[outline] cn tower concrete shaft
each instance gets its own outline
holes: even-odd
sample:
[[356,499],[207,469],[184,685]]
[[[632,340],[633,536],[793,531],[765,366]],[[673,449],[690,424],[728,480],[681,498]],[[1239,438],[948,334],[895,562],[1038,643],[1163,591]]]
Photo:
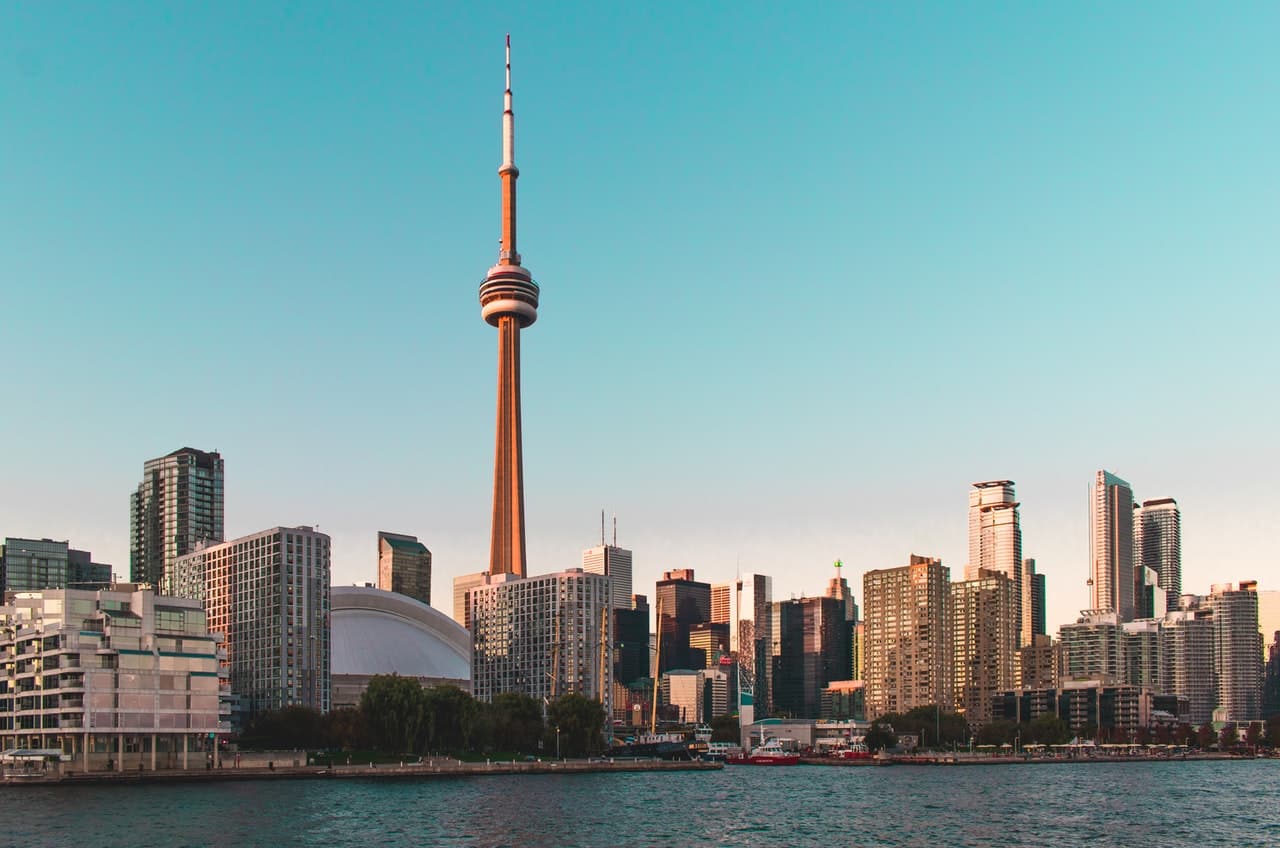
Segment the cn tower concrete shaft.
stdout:
[[498,320],[498,388],[494,488],[490,562],[490,573],[512,573],[523,576],[526,572],[525,534],[520,389],[520,323],[514,315],[501,315]]
[[514,162],[514,119],[510,78],[510,40],[508,36],[503,122],[503,162],[498,172],[502,183],[502,237],[498,263],[489,269],[479,293],[483,319],[498,329],[498,387],[495,464],[490,563],[490,574],[508,573],[525,576],[526,565],[520,385],[520,330],[536,321],[539,291],[530,274],[522,265],[516,246],[516,184],[519,174]]

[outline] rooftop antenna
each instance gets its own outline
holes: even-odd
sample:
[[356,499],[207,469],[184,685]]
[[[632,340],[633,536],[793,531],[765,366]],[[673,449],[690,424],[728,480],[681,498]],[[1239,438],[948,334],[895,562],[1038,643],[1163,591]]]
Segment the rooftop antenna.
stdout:
[[617,525],[616,512],[613,516],[613,547],[617,548]]
[[603,508],[601,511],[601,545],[604,546],[606,542],[605,519],[605,511]]

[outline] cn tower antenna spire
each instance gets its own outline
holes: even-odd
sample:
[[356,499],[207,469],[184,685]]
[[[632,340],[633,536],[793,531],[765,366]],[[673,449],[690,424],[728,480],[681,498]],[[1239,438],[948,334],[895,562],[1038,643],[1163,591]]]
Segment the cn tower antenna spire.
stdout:
[[488,271],[479,289],[482,318],[498,330],[498,391],[493,510],[489,573],[524,575],[526,566],[520,387],[520,331],[536,321],[540,289],[522,263],[516,245],[516,184],[519,173],[514,161],[514,120],[511,85],[510,38],[509,33],[506,40],[506,82],[503,118],[503,157],[498,172],[501,182],[501,242],[498,260]]

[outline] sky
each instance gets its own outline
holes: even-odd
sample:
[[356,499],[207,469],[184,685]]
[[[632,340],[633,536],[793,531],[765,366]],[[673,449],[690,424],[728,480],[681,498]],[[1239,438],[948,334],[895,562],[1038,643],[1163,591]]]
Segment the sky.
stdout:
[[434,551],[434,605],[450,612],[452,577],[487,568],[496,391],[496,332],[480,319],[477,286],[497,255],[504,34],[512,33],[522,254],[542,289],[538,321],[521,338],[529,573],[572,568],[599,538],[600,510],[617,515],[618,543],[635,551],[635,592],[650,594],[663,570],[688,567],[709,583],[754,571],[773,575],[775,598],[821,594],[839,557],[860,602],[863,571],[905,564],[910,553],[939,556],[960,580],[967,555],[967,489],[975,480],[1016,480],[1026,552],[1047,576],[1050,632],[1088,606],[1088,488],[1100,467],[1129,480],[1138,498],[1176,497],[1183,513],[1183,591],[1249,578],[1278,589],[1277,316],[1280,312],[1280,66],[1276,4],[536,4],[310,3],[69,3],[0,5],[0,536],[63,538],[128,574],[128,499],[147,459],[187,445],[224,455],[228,538],[280,525],[315,525],[332,536],[334,583],[375,581],[377,530],[415,533]]

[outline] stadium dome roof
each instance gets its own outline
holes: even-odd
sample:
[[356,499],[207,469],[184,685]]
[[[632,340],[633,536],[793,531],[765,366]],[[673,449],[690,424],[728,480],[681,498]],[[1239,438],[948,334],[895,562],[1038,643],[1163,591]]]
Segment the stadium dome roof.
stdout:
[[331,592],[331,675],[362,675],[395,674],[408,677],[469,681],[471,677],[471,641],[468,631],[440,611],[407,596],[371,587],[333,586]]

